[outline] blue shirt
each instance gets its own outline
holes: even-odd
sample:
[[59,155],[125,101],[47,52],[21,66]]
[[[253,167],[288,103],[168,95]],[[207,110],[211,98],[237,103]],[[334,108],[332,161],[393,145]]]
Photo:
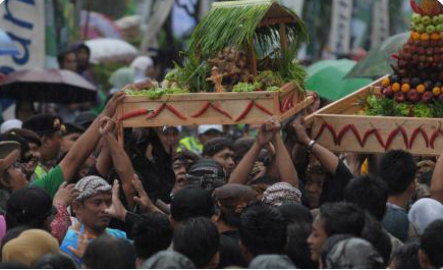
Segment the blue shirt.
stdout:
[[[71,252],[68,248],[70,246],[74,248],[75,249],[77,249],[77,243],[79,236],[79,232],[83,234],[84,232],[84,224],[80,225],[80,230],[77,230],[73,227],[69,228],[69,229],[65,237],[61,246],[60,247],[61,251],[67,254],[75,261],[78,266],[81,266],[83,261]],[[105,233],[112,236],[116,238],[128,240],[125,232],[116,229],[106,228]],[[95,237],[93,237],[89,239],[88,238],[89,242],[96,238]]]

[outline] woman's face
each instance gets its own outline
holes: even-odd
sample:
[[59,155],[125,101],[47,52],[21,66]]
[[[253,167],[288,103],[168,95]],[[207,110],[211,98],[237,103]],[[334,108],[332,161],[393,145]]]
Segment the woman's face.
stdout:
[[308,199],[309,207],[310,209],[314,209],[319,207],[320,205],[320,198],[322,193],[322,189],[325,176],[324,174],[316,173],[308,173],[307,176],[307,182],[305,187],[305,191]]

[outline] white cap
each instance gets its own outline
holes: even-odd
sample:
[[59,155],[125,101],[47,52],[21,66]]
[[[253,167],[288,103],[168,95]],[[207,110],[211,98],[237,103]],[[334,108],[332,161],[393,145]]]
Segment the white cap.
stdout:
[[217,131],[221,133],[223,133],[223,126],[221,125],[202,125],[198,127],[198,135],[202,135],[206,133],[211,130],[213,130]]
[[182,131],[182,126],[164,126],[162,130],[162,132],[166,132],[165,131],[170,128],[174,128],[180,132]]
[[16,119],[11,119],[6,121],[0,126],[0,133],[6,133],[11,130],[16,128],[18,129],[22,128],[23,121]]

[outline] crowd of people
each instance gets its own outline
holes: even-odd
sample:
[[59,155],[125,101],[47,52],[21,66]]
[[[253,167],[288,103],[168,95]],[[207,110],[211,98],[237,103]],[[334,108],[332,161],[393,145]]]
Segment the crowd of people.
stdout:
[[[123,85],[144,79],[154,72],[147,58],[139,58],[132,67],[120,70],[110,78],[115,83],[104,109],[98,116],[88,112],[73,114],[70,110],[78,111],[78,107],[60,108],[60,115],[30,113],[3,123],[0,128],[0,218],[1,268],[67,269],[72,268],[259,268],[306,268],[443,268],[443,159],[415,157],[405,151],[393,150],[381,155],[335,154],[311,138],[309,127],[302,117],[320,106],[318,102],[286,123],[280,123],[272,118],[264,119],[261,126],[233,126],[211,125],[195,127],[169,127],[125,129],[124,143],[116,139],[116,109],[125,97]],[[81,46],[76,51],[62,54],[59,58],[61,67],[79,72],[88,78],[88,49]]]

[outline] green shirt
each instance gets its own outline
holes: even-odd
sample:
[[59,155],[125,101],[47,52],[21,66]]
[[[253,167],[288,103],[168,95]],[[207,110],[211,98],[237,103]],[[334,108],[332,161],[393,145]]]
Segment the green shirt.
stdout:
[[39,187],[49,194],[52,199],[55,195],[62,183],[65,181],[62,169],[58,164],[57,166],[50,171],[44,176],[40,178],[33,183],[33,186]]

